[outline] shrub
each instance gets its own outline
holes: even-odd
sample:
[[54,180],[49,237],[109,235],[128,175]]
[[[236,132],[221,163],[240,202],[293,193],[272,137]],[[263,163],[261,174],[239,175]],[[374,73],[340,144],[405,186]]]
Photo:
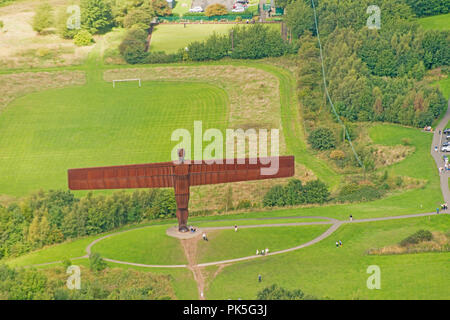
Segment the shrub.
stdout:
[[229,36],[225,35],[219,35],[214,32],[206,41],[200,42],[194,42],[189,44],[187,53],[189,59],[195,61],[214,60],[218,60],[228,55],[228,54],[231,49],[231,45],[229,40]]
[[53,13],[53,9],[50,5],[49,3],[45,2],[38,6],[32,21],[32,26],[35,31],[41,34],[43,30],[48,28],[51,27],[54,22]]
[[91,33],[89,31],[82,29],[74,36],[74,41],[75,45],[80,46],[86,46],[90,45],[93,41],[93,37]]
[[214,16],[218,16],[225,15],[229,12],[228,11],[225,6],[221,4],[215,3],[216,4],[212,4],[206,7],[205,11],[205,15],[209,17]]
[[106,263],[100,255],[99,253],[92,253],[89,255],[90,269],[93,271],[100,271],[104,270],[107,266]]
[[1,19],[0,21],[0,28],[1,30],[4,26],[4,23]]
[[257,293],[257,299],[260,300],[314,300],[318,298],[309,295],[305,295],[302,290],[298,289],[294,290],[289,290],[279,286],[275,284],[271,286],[265,288]]
[[312,131],[308,138],[308,142],[309,142],[313,149],[320,150],[325,150],[335,148],[336,144],[336,139],[334,135],[330,129],[324,128],[319,128]]
[[431,232],[427,230],[419,230],[413,234],[408,237],[404,239],[400,242],[400,245],[404,247],[410,245],[417,244],[421,242],[428,241],[432,240],[433,237]]
[[143,29],[132,27],[127,33],[119,46],[119,51],[127,63],[134,64],[141,63],[145,63],[148,57],[148,53],[146,52],[147,40],[147,34]]
[[147,57],[145,59],[145,63],[153,64],[156,63],[171,63],[178,62],[182,61],[182,56],[181,52],[173,54],[166,54],[166,53],[162,51],[160,52],[149,52],[147,53]]
[[378,199],[382,197],[385,191],[377,189],[376,187],[368,185],[359,185],[355,183],[351,183],[346,185],[341,189],[337,198],[338,201],[345,202],[368,201]]
[[242,21],[242,17],[241,16],[237,16],[235,20],[235,22],[241,22]]
[[291,179],[286,186],[277,185],[271,188],[265,195],[263,199],[263,206],[281,206],[305,204],[318,203],[323,203],[329,200],[329,192],[326,185],[322,182],[318,180],[310,181],[303,186],[301,181],[297,179]]

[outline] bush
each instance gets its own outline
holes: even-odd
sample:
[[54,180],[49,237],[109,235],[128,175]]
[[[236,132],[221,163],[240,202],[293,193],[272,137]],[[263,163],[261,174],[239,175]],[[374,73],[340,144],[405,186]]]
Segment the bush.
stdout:
[[309,295],[305,295],[300,289],[294,290],[289,290],[279,286],[275,284],[271,286],[265,288],[257,293],[257,299],[260,300],[314,300],[318,298]]
[[148,52],[145,61],[145,63],[153,64],[156,63],[168,63],[181,62],[182,60],[182,54],[180,53],[171,54],[167,54],[164,52]]
[[294,205],[318,203],[323,203],[329,201],[329,192],[326,185],[322,182],[318,180],[310,181],[303,186],[301,181],[297,179],[291,179],[286,186],[277,185],[271,188],[265,195],[263,199],[263,206],[281,206]]
[[325,150],[335,148],[336,144],[336,139],[332,131],[326,128],[319,128],[312,131],[308,138],[308,142],[309,142],[313,149],[320,150]]
[[143,29],[132,27],[127,33],[119,46],[119,51],[127,63],[134,64],[141,63],[145,63],[148,57],[148,53],[146,52],[147,40],[147,34]]
[[0,21],[0,28],[1,30],[4,26],[4,23],[1,19]]
[[194,42],[188,45],[188,58],[193,61],[216,60],[221,59],[228,55],[228,54],[231,49],[231,45],[229,40],[229,36],[225,35],[219,35],[214,32],[206,41],[200,42]]
[[93,271],[100,271],[104,270],[107,266],[106,262],[103,259],[100,255],[99,253],[92,253],[89,255],[90,269]]
[[80,46],[86,46],[90,45],[93,41],[93,37],[91,33],[89,31],[82,29],[84,30],[80,30],[74,37],[74,41],[75,45]]
[[215,3],[216,4],[212,4],[206,7],[205,11],[205,15],[209,17],[214,16],[218,16],[225,15],[229,12],[228,11],[225,6],[221,4]]
[[33,30],[34,30],[39,33],[40,33],[45,29],[49,28],[53,25],[54,21],[53,14],[53,9],[50,5],[49,3],[45,2],[38,6],[35,14],[33,18],[32,23]]
[[346,185],[341,189],[337,198],[338,201],[345,202],[368,201],[377,199],[381,198],[384,194],[385,190],[380,190],[373,186],[365,185],[359,185],[355,183],[350,184]]
[[419,230],[410,236],[404,239],[400,242],[400,245],[404,247],[410,245],[417,244],[421,242],[427,241],[431,241],[433,237],[431,232],[427,230]]

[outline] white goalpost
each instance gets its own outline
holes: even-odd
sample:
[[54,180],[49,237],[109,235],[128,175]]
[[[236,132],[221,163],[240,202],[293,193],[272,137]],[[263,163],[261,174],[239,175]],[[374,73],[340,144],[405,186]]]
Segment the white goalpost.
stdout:
[[113,80],[113,88],[115,88],[116,82],[125,82],[138,81],[139,83],[139,87],[141,87],[141,79],[139,78],[135,78],[137,79],[123,79]]

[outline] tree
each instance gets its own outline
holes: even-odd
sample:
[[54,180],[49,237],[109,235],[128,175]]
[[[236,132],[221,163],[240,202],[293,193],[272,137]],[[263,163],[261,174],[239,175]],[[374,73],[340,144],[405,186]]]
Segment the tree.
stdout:
[[82,29],[74,36],[74,41],[75,45],[80,46],[86,46],[90,45],[93,41],[93,39],[92,35],[89,31]]
[[151,7],[154,11],[157,17],[158,16],[166,16],[171,14],[172,12],[171,8],[168,5],[167,1],[165,0],[150,0],[151,2]]
[[290,3],[286,6],[286,11],[285,20],[288,27],[291,28],[292,32],[294,38],[297,39],[308,31],[313,32],[315,28],[314,21],[313,10],[310,5],[306,4],[304,0],[298,0]]
[[141,26],[145,30],[149,29],[153,17],[150,13],[149,10],[144,10],[140,8],[137,8],[132,10],[126,15],[124,19],[123,24],[125,28],[130,28],[136,25]]
[[330,129],[324,128],[319,128],[314,130],[313,130],[309,136],[308,137],[308,141],[312,147],[313,149],[320,150],[325,150],[335,148],[336,144],[336,139],[334,135]]
[[32,25],[33,29],[39,33],[42,33],[42,31],[52,26],[54,22],[54,15],[52,6],[47,2],[45,2],[38,6],[32,21]]
[[218,16],[225,15],[229,12],[228,11],[225,6],[221,4],[215,3],[216,4],[212,4],[206,7],[205,11],[205,15],[209,17],[214,16]]
[[110,30],[113,24],[113,20],[111,8],[110,3],[104,0],[81,0],[81,23],[83,27],[87,29],[93,34],[104,33]]

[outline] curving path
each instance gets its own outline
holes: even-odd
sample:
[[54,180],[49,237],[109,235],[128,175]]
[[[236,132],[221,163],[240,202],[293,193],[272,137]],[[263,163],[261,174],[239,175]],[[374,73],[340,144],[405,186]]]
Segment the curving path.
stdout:
[[[197,264],[192,267],[203,267],[215,265],[219,265],[266,257],[298,250],[312,245],[321,241],[329,236],[343,224],[371,222],[402,219],[412,218],[436,215],[436,213],[427,213],[415,214],[387,217],[360,219],[355,219],[352,221],[343,221],[327,217],[314,216],[292,217],[282,217],[292,219],[313,218],[326,220],[328,221],[305,222],[270,224],[239,226],[240,229],[251,228],[276,227],[291,226],[320,225],[331,224],[331,227],[317,237],[303,244],[290,248],[269,253],[266,255],[255,255],[232,259],[198,264]],[[185,264],[179,265],[159,265],[143,264],[106,258],[102,258],[106,261],[114,263],[149,268],[185,268],[189,266]],[[109,234],[92,241],[86,248],[86,255],[79,257],[71,258],[72,260],[88,258],[91,253],[92,247],[99,242],[107,238],[126,232],[147,228],[151,228],[153,226],[144,226],[146,227],[141,227]],[[217,227],[201,228],[204,230],[209,231],[216,230],[233,229],[235,226],[226,226],[222,227]],[[46,263],[31,265],[34,266],[42,266],[60,263],[63,261],[56,261]]]

